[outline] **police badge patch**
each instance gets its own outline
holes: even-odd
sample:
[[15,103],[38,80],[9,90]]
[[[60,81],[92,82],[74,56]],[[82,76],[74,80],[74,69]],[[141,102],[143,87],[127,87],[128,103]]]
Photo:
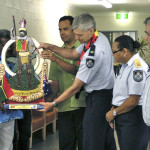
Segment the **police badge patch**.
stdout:
[[91,59],[86,59],[86,65],[88,68],[92,68],[94,65],[95,60]]
[[133,71],[133,79],[137,82],[141,82],[143,79],[143,71],[141,70],[137,70]]

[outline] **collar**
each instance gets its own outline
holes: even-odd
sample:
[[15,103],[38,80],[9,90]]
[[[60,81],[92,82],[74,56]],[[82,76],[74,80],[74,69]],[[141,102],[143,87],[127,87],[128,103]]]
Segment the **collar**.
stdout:
[[[77,39],[74,44],[71,48],[72,49],[73,49],[79,46],[80,43]],[[62,47],[62,48],[66,48],[65,42]]]
[[131,66],[134,62],[135,59],[139,59],[140,57],[138,53],[135,54],[135,55],[131,57],[131,58],[127,63],[128,66]]

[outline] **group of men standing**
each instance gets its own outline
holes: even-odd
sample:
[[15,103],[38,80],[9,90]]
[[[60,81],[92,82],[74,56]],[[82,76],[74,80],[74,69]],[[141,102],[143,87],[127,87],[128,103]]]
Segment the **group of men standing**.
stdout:
[[[45,59],[49,59],[53,61],[50,70],[50,78],[56,82],[57,91],[55,88],[55,91],[61,95],[57,98],[55,94],[55,99],[53,102],[49,102],[41,103],[44,107],[42,111],[46,111],[58,105],[61,111],[61,105],[68,104],[70,103],[67,107],[73,108],[73,105],[67,100],[74,95],[76,95],[82,91],[81,89],[84,87],[86,94],[86,104],[85,113],[83,119],[83,145],[82,149],[79,145],[80,142],[77,134],[75,134],[74,138],[69,138],[64,142],[64,146],[61,146],[62,140],[61,136],[70,137],[68,125],[73,128],[71,121],[74,117],[74,123],[76,124],[75,114],[72,119],[68,117],[68,123],[66,120],[64,125],[63,121],[59,124],[59,128],[64,129],[64,132],[59,138],[60,146],[60,150],[68,150],[76,149],[76,144],[70,149],[70,144],[77,142],[79,150],[91,150],[95,149],[106,150],[115,150],[116,146],[114,138],[114,130],[112,124],[107,118],[107,113],[111,109],[112,114],[115,120],[116,115],[121,116],[116,111],[112,105],[112,91],[114,86],[115,78],[113,68],[113,60],[111,47],[107,38],[100,32],[96,31],[96,24],[94,18],[89,14],[83,14],[78,16],[74,19],[73,23],[66,18],[69,16],[61,17],[65,20],[59,22],[59,29],[61,38],[64,42],[63,47],[59,47],[55,45],[44,43],[40,43],[39,48],[43,48],[45,50],[41,53],[41,57]],[[57,76],[55,71],[53,75],[54,70],[53,64],[57,64],[57,68],[58,68],[72,74],[76,73],[74,81],[72,79],[72,84],[66,87],[60,89],[62,82],[68,82],[68,78],[62,81],[62,76],[60,70],[57,70]],[[134,58],[140,58],[136,56],[134,51],[131,51],[125,47],[117,51],[123,54],[123,58],[130,57],[134,62]],[[138,140],[133,140],[136,145],[135,149],[143,150],[148,144],[149,136],[146,135],[145,143],[140,137]],[[64,64],[63,66],[62,58],[68,61],[65,63],[72,63],[71,59],[72,60],[78,60],[78,64],[75,68],[79,71],[73,71],[69,69]],[[148,42],[150,38],[148,32],[150,32],[150,25],[146,29],[147,36],[146,39]],[[72,36],[66,40],[68,36],[67,29],[71,29]],[[138,100],[135,106],[131,108],[126,110],[127,112],[135,108],[136,109],[139,105]],[[134,80],[134,82],[140,82],[137,76],[133,77],[133,74],[131,80]],[[74,114],[75,110],[68,110],[62,113],[63,114],[71,113]],[[77,47],[72,47],[77,41],[78,40],[81,45]],[[129,150],[133,148],[129,145],[125,145],[125,149]],[[136,97],[136,93],[131,93],[128,95],[130,98],[130,94]],[[137,97],[141,97],[141,93],[144,91],[140,91],[140,94],[138,93]],[[137,64],[132,63],[135,65],[135,69],[142,69],[140,68],[136,68]],[[80,110],[81,105],[78,106],[77,110]],[[138,48],[133,44],[132,42],[133,48]],[[64,115],[60,115],[61,121]],[[81,137],[82,135],[82,126],[80,126],[81,130]],[[141,79],[142,85],[145,80]],[[79,94],[78,103],[81,98]],[[78,131],[74,127],[74,132]],[[137,141],[140,142],[143,144],[138,144]],[[70,42],[73,44],[68,46]],[[132,72],[136,74],[136,70]],[[124,131],[119,133],[124,134]],[[136,138],[133,134],[133,139]],[[123,150],[122,145],[120,150]],[[138,110],[139,114],[142,112]],[[139,132],[138,136],[141,134]],[[127,138],[123,140],[128,140]],[[130,56],[134,56],[133,58]],[[71,67],[72,69],[75,67]],[[81,120],[82,125],[82,117]],[[67,129],[65,129],[66,125]]]
[[[53,94],[47,99],[47,102],[40,102],[44,107],[41,111],[47,111],[58,105],[58,118],[59,140],[59,150],[76,150],[77,146],[79,150],[116,150],[116,143],[114,137],[114,131],[113,124],[116,119],[116,124],[124,126],[119,128],[119,143],[121,150],[133,150],[133,144],[135,141],[135,150],[145,150],[148,144],[149,136],[145,136],[146,139],[136,138],[134,134],[128,139],[132,139],[133,143],[124,145],[121,143],[129,143],[127,138],[123,138],[127,127],[125,124],[129,123],[129,127],[135,126],[137,122],[136,115],[137,113],[141,115],[141,111],[137,110],[132,116],[134,116],[131,120],[135,119],[131,125],[131,121],[125,123],[117,121],[120,116],[126,115],[125,118],[130,116],[125,114],[131,111],[137,109],[139,104],[142,105],[142,95],[144,92],[143,88],[135,91],[136,86],[140,85],[144,86],[147,74],[146,68],[141,65],[146,66],[142,59],[137,55],[135,54],[135,50],[138,46],[136,42],[126,36],[121,37],[115,41],[113,52],[114,57],[122,63],[121,73],[118,76],[118,82],[116,85],[113,64],[113,58],[110,44],[107,38],[100,32],[96,31],[96,23],[93,16],[89,14],[82,14],[74,18],[71,16],[64,16],[59,19],[59,30],[61,39],[64,43],[62,47],[59,47],[55,45],[44,43],[40,43],[39,48],[44,48],[40,55],[44,59],[50,59],[51,63],[49,79],[53,81],[51,85],[52,85]],[[117,94],[117,100],[124,100],[123,106],[114,103],[112,108],[112,100],[116,98],[112,95],[117,91],[117,87],[122,88],[121,83],[128,83],[129,81],[130,85],[127,84],[126,89],[122,89],[120,94],[118,91]],[[147,18],[145,22],[146,28],[146,39],[148,42],[150,49],[150,18]],[[125,91],[127,93],[126,98],[121,98]],[[147,131],[150,129],[145,125]],[[128,41],[128,43],[124,43],[123,41]],[[127,142],[122,142],[123,140],[127,140]],[[122,82],[127,79],[127,82]],[[130,72],[128,68],[132,69]],[[131,103],[128,103],[129,99]],[[132,108],[129,104],[132,104]],[[147,109],[144,106],[143,109]],[[131,84],[133,83],[134,87]],[[127,109],[120,109],[125,108]]]
[[[59,140],[60,150],[72,150],[76,149],[76,144],[78,144],[78,150],[85,149],[109,149],[116,150],[115,142],[113,134],[113,130],[106,121],[105,116],[106,112],[111,108],[112,92],[114,81],[113,62],[110,44],[107,39],[103,34],[99,34],[96,30],[96,24],[94,18],[88,14],[84,14],[74,19],[70,16],[65,16],[60,18],[59,25],[60,36],[64,43],[63,48],[58,48],[61,52],[63,51],[62,55],[68,58],[73,58],[73,60],[65,59],[55,54],[50,51],[44,51],[40,54],[42,58],[52,60],[50,71],[50,77],[53,81],[52,89],[54,93],[51,97],[55,98],[60,90],[60,95],[61,94],[70,87],[69,91],[63,96],[68,101],[66,101],[58,105],[58,112]],[[86,109],[84,114],[85,100],[85,91],[86,91]],[[88,83],[85,87],[86,90],[81,90],[85,83]],[[53,105],[58,104],[56,99]],[[85,43],[89,43],[85,46],[81,43]],[[49,49],[49,47],[43,47],[42,48]],[[87,52],[90,48],[90,53],[85,53]],[[81,28],[75,27],[81,25]],[[82,59],[79,53],[82,53]],[[83,122],[83,128],[82,125],[82,120]],[[74,27],[72,24],[73,21]],[[69,53],[66,51],[69,50]],[[98,57],[100,54],[100,58]],[[80,46],[79,41],[81,44]]]

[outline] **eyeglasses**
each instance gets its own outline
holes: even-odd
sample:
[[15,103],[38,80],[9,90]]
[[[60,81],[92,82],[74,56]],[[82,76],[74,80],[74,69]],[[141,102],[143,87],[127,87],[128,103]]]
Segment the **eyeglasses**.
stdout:
[[118,52],[123,50],[123,48],[116,51],[111,52],[114,54]]

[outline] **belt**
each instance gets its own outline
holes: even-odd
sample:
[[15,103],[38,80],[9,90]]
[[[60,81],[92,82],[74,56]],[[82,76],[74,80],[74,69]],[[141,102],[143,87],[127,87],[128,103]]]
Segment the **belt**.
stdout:
[[99,90],[93,90],[91,93],[85,92],[89,95],[99,93],[110,93],[111,94],[113,90],[114,89],[103,89]]

